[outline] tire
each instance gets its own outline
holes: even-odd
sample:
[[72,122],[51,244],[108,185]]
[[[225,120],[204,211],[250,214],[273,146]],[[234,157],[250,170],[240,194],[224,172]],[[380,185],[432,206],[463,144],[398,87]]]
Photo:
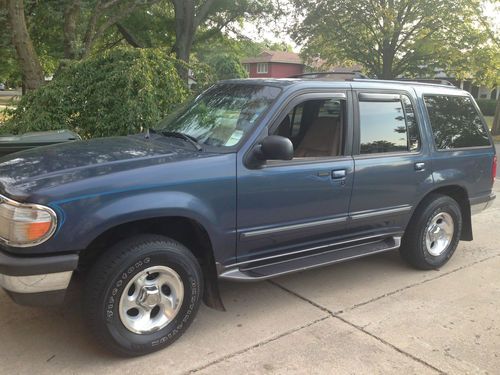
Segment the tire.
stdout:
[[437,269],[447,263],[455,251],[461,236],[462,224],[462,213],[459,205],[455,200],[448,196],[439,194],[432,194],[423,200],[413,215],[408,225],[402,240],[400,251],[402,258],[413,267],[424,270]]
[[142,355],[163,349],[180,337],[193,321],[202,299],[203,277],[199,263],[190,251],[180,243],[166,237],[155,235],[141,235],[120,242],[107,251],[96,261],[87,276],[84,289],[84,312],[91,331],[104,346],[116,354],[130,357]]

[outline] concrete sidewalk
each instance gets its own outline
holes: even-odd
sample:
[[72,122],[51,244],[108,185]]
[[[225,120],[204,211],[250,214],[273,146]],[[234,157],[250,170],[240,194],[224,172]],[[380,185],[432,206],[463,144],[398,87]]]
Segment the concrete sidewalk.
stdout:
[[[169,348],[153,355],[134,359],[122,359],[114,357],[95,345],[82,324],[78,294],[72,295],[66,306],[60,309],[32,309],[14,305],[5,294],[0,294],[0,374],[100,373],[113,374],[175,374],[190,373],[219,374],[306,373],[310,374],[351,373],[361,374],[500,373],[500,200],[491,209],[473,218],[475,241],[461,243],[451,261],[442,270],[423,272],[410,269],[400,260],[397,252],[383,254],[264,282],[249,284],[221,284],[223,296],[228,311],[224,313],[202,307],[195,322],[184,336]],[[495,190],[500,195],[498,182]]]

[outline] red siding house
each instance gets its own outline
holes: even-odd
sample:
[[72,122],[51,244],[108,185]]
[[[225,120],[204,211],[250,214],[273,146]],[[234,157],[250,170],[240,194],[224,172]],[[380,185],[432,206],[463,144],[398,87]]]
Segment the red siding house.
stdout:
[[246,58],[242,62],[249,75],[250,78],[264,78],[268,77],[277,78],[284,78],[304,73],[304,65],[298,54],[292,52],[274,51],[264,51],[256,57]]

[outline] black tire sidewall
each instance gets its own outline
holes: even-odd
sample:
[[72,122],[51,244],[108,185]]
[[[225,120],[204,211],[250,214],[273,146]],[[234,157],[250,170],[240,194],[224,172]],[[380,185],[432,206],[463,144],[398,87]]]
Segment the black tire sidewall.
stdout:
[[[126,258],[121,262],[110,272],[110,276],[106,281],[98,307],[98,320],[102,322],[102,326],[109,338],[116,352],[127,355],[140,355],[159,350],[175,341],[186,330],[196,314],[201,298],[203,287],[199,269],[192,259],[179,252],[178,249],[170,249],[165,242],[160,250],[156,242],[152,250],[151,245]],[[184,286],[184,296],[181,308],[172,322],[157,332],[149,334],[137,334],[130,331],[123,325],[119,312],[120,299],[125,290],[128,283],[134,276],[148,268],[161,265],[169,267],[179,274]]]
[[[419,240],[418,246],[425,262],[430,266],[437,268],[445,264],[449,260],[456,250],[460,237],[462,225],[462,218],[460,208],[457,203],[453,199],[446,197],[441,197],[432,202],[432,204],[427,208],[422,216],[420,223]],[[426,244],[426,230],[432,219],[441,212],[447,213],[452,217],[453,221],[454,230],[452,239],[446,250],[442,254],[435,256],[429,253]]]

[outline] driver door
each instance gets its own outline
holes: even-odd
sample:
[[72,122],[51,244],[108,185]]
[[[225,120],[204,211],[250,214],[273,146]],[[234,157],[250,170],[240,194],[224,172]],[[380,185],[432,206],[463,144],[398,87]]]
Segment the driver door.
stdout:
[[237,221],[238,225],[237,262],[263,261],[295,252],[306,252],[319,246],[335,242],[338,237],[346,234],[349,204],[353,182],[354,163],[348,145],[352,145],[352,130],[351,105],[347,91],[334,91],[326,93],[304,94],[293,99],[282,111],[275,122],[269,125],[269,135],[274,134],[289,137],[294,145],[294,159],[289,161],[267,161],[263,166],[251,168],[242,163],[238,168]]

